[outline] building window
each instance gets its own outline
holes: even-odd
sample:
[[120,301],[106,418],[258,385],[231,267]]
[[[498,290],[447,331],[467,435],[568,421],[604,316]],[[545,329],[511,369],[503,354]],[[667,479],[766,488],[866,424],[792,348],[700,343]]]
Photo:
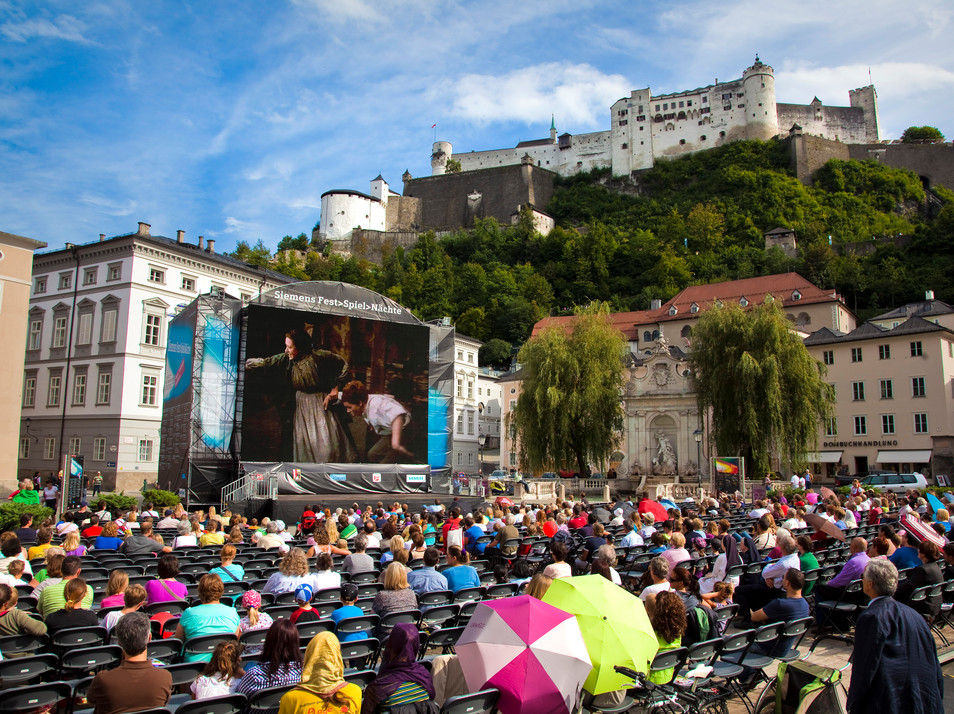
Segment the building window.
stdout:
[[89,268],[84,271],[83,286],[95,285],[97,281],[97,268]]
[[854,416],[854,431],[855,435],[866,435],[867,433],[866,416]]
[[458,412],[457,419],[457,425],[456,430],[458,434],[463,434],[464,430],[464,416],[462,410]]
[[879,360],[885,360],[890,359],[890,345],[879,345],[878,349],[879,351]]
[[165,271],[161,269],[157,268],[150,267],[148,280],[151,282],[163,284],[165,281]]
[[58,316],[54,318],[52,345],[52,348],[60,348],[65,347],[66,343],[67,327],[67,316]]
[[47,406],[52,407],[56,407],[60,405],[61,388],[62,376],[58,374],[54,375],[51,374],[49,381]]
[[474,435],[474,411],[467,411],[467,435]]
[[695,314],[699,312],[699,306],[695,303],[693,303],[690,307],[690,313]]
[[42,319],[34,319],[30,321],[30,323],[27,350],[39,350],[41,347],[42,323]]
[[148,406],[155,406],[157,402],[158,375],[143,375],[141,399],[141,405]]
[[115,342],[116,336],[116,331],[118,315],[118,310],[112,307],[108,309],[104,307],[102,315],[101,336],[100,342],[105,343],[110,343]]
[[457,397],[463,398],[463,378],[458,376],[457,381]]
[[35,407],[37,379],[34,373],[26,376],[24,380],[23,399],[23,407]]
[[893,414],[886,414],[881,416],[882,422],[882,434],[895,434],[895,418]]
[[472,380],[467,380],[467,399],[474,399],[474,384]]
[[121,279],[121,265],[111,265],[108,267],[107,278],[108,281],[115,281]]
[[144,344],[155,346],[160,346],[162,319],[161,315],[151,314],[147,314],[145,321],[144,339],[143,340]]
[[825,436],[837,436],[838,432],[837,427],[837,418],[831,417],[826,419],[825,428]]
[[924,377],[915,377],[911,379],[912,385],[912,397],[926,397],[925,386],[925,381]]
[[801,300],[802,296],[800,292],[798,290],[794,290],[792,294],[792,299],[793,301],[797,301]]
[[827,350],[823,352],[823,361],[825,365],[834,365],[834,355],[833,350]]
[[859,348],[851,348],[851,363],[858,363],[862,362],[862,348],[858,347]]
[[923,355],[922,345],[922,341],[914,341],[910,343],[911,357],[918,357]]
[[220,285],[212,284],[210,288],[210,294],[216,296],[225,295],[225,287]]
[[28,459],[30,456],[30,447],[31,441],[29,437],[22,437],[19,442],[19,459]]
[[852,397],[853,401],[865,401],[865,391],[864,382],[852,382]]
[[56,443],[54,437],[46,437],[44,440],[44,451],[43,458],[46,460],[52,460],[56,458]]
[[106,453],[106,439],[103,437],[96,437],[93,441],[93,461],[104,461]]
[[110,401],[111,381],[111,373],[101,371],[98,376],[97,391],[97,396],[96,403],[99,405],[108,405]]
[[72,286],[72,273],[64,273],[59,275],[59,284],[58,282],[59,289],[70,289]]
[[83,346],[91,344],[93,316],[92,312],[85,312],[79,315],[77,337],[77,346]]
[[185,276],[183,275],[181,278],[181,288],[183,291],[194,292],[195,290],[195,279],[191,277]]
[[82,441],[80,437],[70,437],[69,444],[69,455],[77,455],[81,454],[82,450]]
[[886,379],[880,381],[880,387],[881,399],[893,399],[893,380]]
[[82,406],[85,404],[87,377],[87,373],[74,373],[73,396],[72,402],[74,406]]
[[457,361],[463,362],[463,351],[461,350],[457,350]]
[[139,461],[144,462],[149,462],[153,460],[153,439],[139,439]]
[[35,286],[34,290],[35,294],[41,294],[46,292],[47,288],[47,280],[44,276],[44,278],[37,278],[35,282]]
[[914,413],[914,434],[927,434],[929,430],[928,427],[928,413]]

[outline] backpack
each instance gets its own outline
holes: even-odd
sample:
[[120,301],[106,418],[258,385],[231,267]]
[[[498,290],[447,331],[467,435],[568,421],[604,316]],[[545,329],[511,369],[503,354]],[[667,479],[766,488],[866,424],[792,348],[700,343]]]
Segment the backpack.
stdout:
[[713,611],[708,608],[702,607],[695,607],[687,613],[687,628],[682,638],[682,642],[681,646],[686,647],[706,640],[717,635],[717,625]]

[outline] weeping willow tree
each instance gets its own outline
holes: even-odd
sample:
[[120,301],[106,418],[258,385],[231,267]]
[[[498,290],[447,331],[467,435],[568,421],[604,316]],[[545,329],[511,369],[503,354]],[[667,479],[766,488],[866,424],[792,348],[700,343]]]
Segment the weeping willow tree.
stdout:
[[713,435],[720,454],[745,456],[750,473],[759,474],[772,470],[772,463],[784,460],[793,465],[802,464],[807,451],[816,449],[819,424],[831,413],[833,399],[830,386],[824,382],[825,366],[811,356],[775,301],[768,300],[760,306],[744,309],[736,305],[719,307],[706,311],[693,328],[690,362],[700,409],[712,409]]
[[604,303],[578,309],[570,328],[550,327],[525,343],[517,358],[523,365],[521,393],[510,417],[510,427],[518,440],[521,466],[532,471],[560,469],[575,463],[580,475],[586,475],[590,463],[602,465],[618,444],[623,423],[621,396],[624,376],[624,357],[627,353],[625,338],[608,321],[608,308]]

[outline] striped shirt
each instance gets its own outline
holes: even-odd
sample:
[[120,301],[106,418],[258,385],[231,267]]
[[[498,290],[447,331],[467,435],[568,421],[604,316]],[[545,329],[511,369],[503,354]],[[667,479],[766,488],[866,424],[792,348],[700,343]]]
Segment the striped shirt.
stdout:
[[419,701],[426,701],[430,698],[427,692],[421,685],[414,682],[404,682],[384,703],[384,707],[394,707],[403,704],[411,703]]
[[295,685],[301,681],[302,665],[297,663],[289,663],[287,667],[282,667],[273,675],[268,675],[267,664],[263,663],[258,663],[250,666],[239,683],[237,691],[244,694],[249,695],[256,691],[269,687]]

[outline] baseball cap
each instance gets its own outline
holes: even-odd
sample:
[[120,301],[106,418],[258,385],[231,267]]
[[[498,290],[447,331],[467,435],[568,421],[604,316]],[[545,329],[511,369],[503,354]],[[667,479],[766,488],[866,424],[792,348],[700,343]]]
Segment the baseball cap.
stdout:
[[358,586],[349,582],[341,583],[340,589],[341,593],[341,599],[344,601],[353,601],[357,599],[358,595]]
[[295,600],[301,602],[310,602],[313,596],[313,589],[311,585],[307,583],[302,583],[295,589]]

